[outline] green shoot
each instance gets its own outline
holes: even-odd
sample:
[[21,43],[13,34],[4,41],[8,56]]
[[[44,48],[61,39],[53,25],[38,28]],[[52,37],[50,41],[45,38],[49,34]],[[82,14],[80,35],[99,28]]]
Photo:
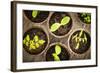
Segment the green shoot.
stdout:
[[30,38],[28,34],[24,39],[23,42],[23,44],[27,46],[28,48],[29,46],[29,50],[33,50],[32,49],[34,50],[38,48],[44,44],[45,42],[45,40],[39,39],[39,36],[35,35],[33,38],[33,40],[30,40]]
[[[73,40],[75,40],[76,44],[76,45],[75,49],[79,49],[81,41],[83,43],[87,43],[87,38],[85,32],[84,34],[82,29],[79,33],[78,35],[78,33],[73,36],[72,39]],[[84,35],[84,38],[82,38],[82,35]]]
[[53,32],[54,32],[60,28],[60,27],[68,24],[70,20],[70,17],[68,16],[66,16],[62,18],[61,23],[55,23],[51,25],[50,31]]
[[61,21],[61,24],[64,25],[68,24],[70,20],[70,17],[69,16],[65,16]]
[[55,61],[60,61],[60,59],[58,55],[61,53],[61,47],[58,45],[56,45],[55,48],[55,53],[52,54],[52,56],[53,56]]
[[83,22],[87,23],[91,23],[91,14],[89,13],[80,13],[80,17],[82,18]]
[[57,28],[58,30],[61,25],[58,23],[53,23],[55,24],[51,25],[51,27],[50,31],[53,32],[57,30]]
[[58,45],[56,45],[55,48],[55,52],[58,56],[61,52],[61,47]]
[[32,13],[32,17],[35,18],[37,17],[38,13],[38,11],[37,10],[33,10]]
[[58,57],[57,54],[53,53],[52,55],[53,55],[55,61],[60,61],[59,55]]

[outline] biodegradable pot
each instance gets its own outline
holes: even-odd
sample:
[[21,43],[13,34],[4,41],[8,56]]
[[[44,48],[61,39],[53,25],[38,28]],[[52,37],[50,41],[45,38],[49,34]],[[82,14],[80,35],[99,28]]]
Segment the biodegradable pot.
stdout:
[[87,24],[91,24],[91,20],[90,22],[86,22],[84,21],[84,17],[81,17],[81,13],[77,13],[77,15],[80,21],[84,24],[84,23]]
[[[48,27],[50,32],[51,32],[51,34],[55,36],[56,37],[60,38],[61,36],[61,38],[66,36],[68,34],[72,27],[72,19],[70,15],[68,13],[64,12],[54,12],[49,19],[48,25],[50,25]],[[60,27],[59,29],[54,32],[52,32],[50,30],[51,25],[54,23],[60,23],[62,18],[66,16],[69,16],[70,18],[70,20],[68,24]]]
[[38,35],[39,39],[45,40],[45,43],[38,48],[33,50],[34,49],[29,50],[29,46],[27,46],[24,44],[23,43],[23,47],[27,53],[32,54],[30,55],[35,55],[39,54],[46,49],[49,43],[49,38],[47,34],[42,28],[38,27],[35,27],[31,28],[25,32],[23,36],[23,41],[24,39],[27,35],[28,34],[29,35],[31,40],[32,40],[35,35]]
[[[86,52],[90,47],[91,43],[91,39],[90,35],[86,30],[82,29],[79,29],[75,31],[69,36],[68,44],[69,48],[74,52],[78,54],[82,54]],[[73,38],[77,33],[79,37],[79,33],[82,31],[80,30],[83,30],[83,34],[82,34],[81,38],[84,38],[84,34],[86,34],[87,39],[87,43],[84,39],[84,44],[81,40],[80,45],[76,50],[76,48],[77,43],[74,38],[73,40]],[[79,39],[78,38],[78,40],[79,40]],[[86,43],[85,44],[85,42],[86,42]]]
[[60,59],[60,61],[69,60],[70,59],[70,55],[68,51],[67,50],[66,46],[64,44],[58,43],[53,43],[53,45],[52,43],[48,49],[47,50],[46,54],[45,58],[46,56],[46,61],[54,61],[54,56],[53,58],[52,54],[55,53],[55,45],[59,45],[61,48],[61,53],[58,55]]
[[33,22],[35,23],[39,23],[44,21],[48,18],[49,14],[49,12],[47,11],[39,11],[39,13],[36,18],[33,18],[32,15],[32,10],[24,10],[24,12],[27,18]]

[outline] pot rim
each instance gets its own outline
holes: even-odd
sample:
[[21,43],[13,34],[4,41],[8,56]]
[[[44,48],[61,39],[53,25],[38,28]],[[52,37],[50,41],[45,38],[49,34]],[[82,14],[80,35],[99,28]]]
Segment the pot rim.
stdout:
[[26,16],[25,12],[23,10],[23,13],[24,17],[28,19],[28,21],[33,22],[31,23],[42,24],[46,21],[47,21],[48,17],[49,19],[50,13],[48,10],[49,13],[46,19],[41,22],[37,23],[38,22],[34,22]]
[[45,59],[46,62],[46,57],[47,51],[51,48],[49,47],[53,46],[57,44],[63,47],[64,47],[65,51],[66,50],[69,57],[69,61],[71,56],[70,55],[70,51],[69,51],[67,46],[64,44],[59,42],[55,42],[51,44],[50,44],[48,48],[47,47],[46,51],[44,55]]
[[[49,35],[46,30],[46,28],[45,30],[42,26],[36,25],[38,26],[35,25],[33,26],[30,28],[29,28],[22,34],[26,34],[24,33],[26,32],[30,29],[32,29],[36,28],[40,29],[46,34],[47,38],[47,44],[43,51],[39,52],[41,53],[35,54],[31,54],[27,52],[29,54],[34,56],[43,54],[48,47],[49,46],[50,38],[49,40]],[[22,48],[26,51],[24,47]]]
[[74,32],[81,30],[85,31],[87,34],[91,35],[89,31],[83,28],[77,28],[79,29],[74,29],[74,31],[72,31],[72,34],[71,32],[68,38],[68,46],[69,50],[75,54],[83,54],[87,52],[91,47],[91,44],[90,46],[87,51],[86,51],[82,53],[78,53],[73,51],[70,46],[69,42],[71,37]]
[[86,23],[82,21],[78,15],[78,12],[77,14],[78,20],[83,24],[88,25],[88,26],[92,24],[90,23]]

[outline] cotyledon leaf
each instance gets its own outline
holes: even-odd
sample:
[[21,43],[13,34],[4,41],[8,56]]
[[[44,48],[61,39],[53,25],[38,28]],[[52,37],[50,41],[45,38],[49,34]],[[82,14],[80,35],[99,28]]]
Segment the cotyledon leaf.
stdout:
[[59,55],[58,57],[56,53],[51,54],[53,55],[55,61],[60,61]]
[[36,42],[40,39],[39,38],[36,34],[34,37],[34,41]]
[[54,23],[53,25],[52,23],[50,30],[51,32],[55,32],[61,25],[58,23]]
[[77,43],[77,44],[75,48],[76,50],[79,49],[80,43]]
[[33,10],[32,13],[32,17],[35,18],[37,17],[38,13],[38,11],[37,10]]
[[45,40],[39,40],[38,43],[42,45],[43,44],[45,43]]
[[56,45],[55,48],[55,52],[58,56],[61,52],[61,47],[58,45]]
[[68,16],[67,16],[63,17],[63,19],[61,21],[61,25],[67,25],[69,23],[70,19],[70,17]]
[[81,30],[79,34],[79,37],[81,37],[83,33],[83,30]]
[[28,41],[30,40],[30,38],[28,34],[25,39]]

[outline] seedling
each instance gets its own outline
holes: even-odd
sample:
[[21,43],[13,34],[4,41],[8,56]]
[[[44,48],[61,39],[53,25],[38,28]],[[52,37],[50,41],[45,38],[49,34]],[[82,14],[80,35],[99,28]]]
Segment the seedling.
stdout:
[[55,48],[55,53],[52,54],[52,56],[53,56],[55,61],[60,61],[60,59],[58,55],[61,53],[61,47],[58,45],[56,45]]
[[[87,38],[85,32],[84,34],[82,29],[78,35],[78,33],[72,37],[72,40],[75,40],[76,44],[77,42],[75,49],[79,49],[81,41],[83,43],[87,43]],[[82,37],[83,34],[84,37]]]
[[70,17],[68,16],[64,16],[66,17],[63,17],[60,23],[55,23],[51,25],[50,31],[53,32],[54,32],[60,28],[61,26],[68,25],[69,21],[70,21]]
[[23,44],[27,46],[28,48],[29,46],[29,50],[32,50],[33,48],[33,50],[38,48],[44,44],[45,42],[45,40],[39,39],[39,36],[37,35],[36,34],[33,38],[33,40],[31,40],[29,35],[28,35],[24,38],[23,43]]
[[35,18],[36,18],[39,12],[40,11],[34,10],[32,12],[32,17]]
[[87,23],[91,23],[91,14],[89,13],[80,13],[80,17],[82,18],[83,22]]

